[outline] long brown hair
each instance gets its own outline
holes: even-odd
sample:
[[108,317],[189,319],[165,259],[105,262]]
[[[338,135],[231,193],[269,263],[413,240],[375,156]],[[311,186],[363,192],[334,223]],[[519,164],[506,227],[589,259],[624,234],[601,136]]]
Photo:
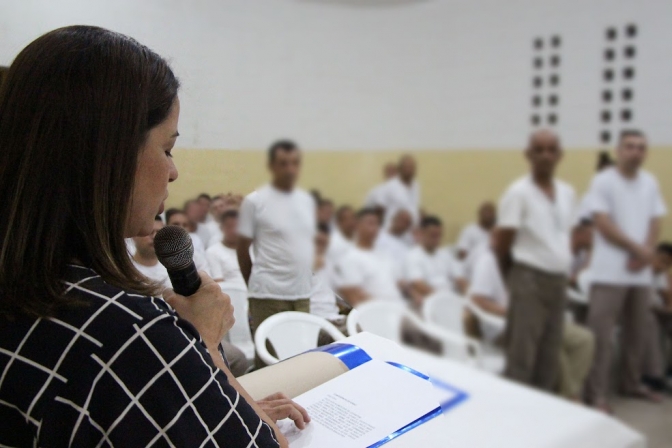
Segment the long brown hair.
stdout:
[[177,95],[179,83],[165,60],[149,49],[129,37],[100,28],[88,26],[71,26],[52,31],[38,38],[21,51],[10,67],[0,92],[0,315],[12,316],[18,313],[48,317],[57,306],[65,304],[62,280],[67,264],[76,261],[95,270],[107,283],[144,293],[155,292],[133,266],[124,243],[124,230],[128,214],[139,152],[149,130],[165,120]]

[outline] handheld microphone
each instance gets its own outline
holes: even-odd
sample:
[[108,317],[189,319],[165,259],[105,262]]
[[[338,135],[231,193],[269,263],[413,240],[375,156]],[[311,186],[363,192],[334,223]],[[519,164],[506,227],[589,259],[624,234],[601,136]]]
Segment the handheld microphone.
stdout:
[[[201,285],[201,280],[193,260],[194,249],[190,235],[185,229],[175,226],[166,226],[158,231],[154,238],[154,248],[158,259],[164,266],[168,272],[174,291],[183,296],[187,297],[195,293]],[[228,360],[220,343],[218,349],[227,367],[230,368]]]
[[154,239],[154,246],[157,257],[167,270],[175,292],[185,297],[193,294],[199,289],[201,282],[198,272],[193,261],[194,250],[192,241],[190,236],[186,230],[180,227],[174,226],[166,226],[157,232]]

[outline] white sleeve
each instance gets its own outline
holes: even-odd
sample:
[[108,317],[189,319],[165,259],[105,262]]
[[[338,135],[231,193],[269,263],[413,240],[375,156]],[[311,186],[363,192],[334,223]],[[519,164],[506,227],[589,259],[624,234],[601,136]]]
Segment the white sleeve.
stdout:
[[591,213],[591,215],[595,213],[609,213],[611,210],[611,204],[609,192],[609,187],[607,183],[608,178],[599,175],[594,178],[588,193],[589,206]]
[[238,215],[238,233],[244,237],[251,239],[254,239],[255,233],[255,205],[249,194],[243,201],[240,207]]
[[214,250],[213,251],[214,247],[213,247],[205,251],[206,260],[208,264],[210,270],[210,274],[213,279],[224,279],[223,274],[221,263],[219,258]]
[[469,296],[473,296],[476,295],[488,298],[494,301],[495,299],[496,291],[495,282],[493,276],[498,274],[498,272],[493,272],[492,265],[488,259],[486,254],[483,254],[476,262],[473,269],[471,284],[469,290]]
[[336,271],[335,281],[338,287],[359,287],[363,286],[364,280],[364,274],[362,269],[354,256],[344,256],[338,263],[335,269]]
[[467,251],[470,249],[471,243],[470,238],[471,240],[470,234],[471,226],[466,226],[461,232],[458,239],[456,246],[458,250],[462,250]]
[[420,260],[418,259],[417,252],[411,251],[407,256],[405,262],[405,268],[404,268],[406,280],[413,282],[414,281],[425,281],[427,280],[422,268]]
[[498,227],[518,229],[522,224],[524,207],[522,193],[515,189],[509,189],[504,195],[500,201],[498,213]]
[[448,275],[452,280],[461,279],[466,279],[466,270],[464,264],[450,256],[449,255],[448,262],[449,270]]
[[664,200],[660,191],[658,182],[654,178],[655,186],[654,199],[654,203],[653,218],[657,218],[665,216],[667,213],[667,208]]

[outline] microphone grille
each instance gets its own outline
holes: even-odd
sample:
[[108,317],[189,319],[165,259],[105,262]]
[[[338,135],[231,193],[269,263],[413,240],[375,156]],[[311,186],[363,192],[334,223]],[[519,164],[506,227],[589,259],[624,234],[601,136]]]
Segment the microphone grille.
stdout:
[[194,250],[192,240],[189,234],[184,228],[170,225],[163,228],[156,233],[154,240],[154,246],[157,257],[168,271],[178,270],[186,267],[193,261]]

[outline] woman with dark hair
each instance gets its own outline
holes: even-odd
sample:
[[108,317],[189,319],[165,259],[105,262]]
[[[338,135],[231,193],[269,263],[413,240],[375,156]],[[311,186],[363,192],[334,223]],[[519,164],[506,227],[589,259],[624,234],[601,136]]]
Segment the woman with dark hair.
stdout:
[[175,310],[153,296],[161,291],[134,269],[123,238],[151,234],[155,215],[162,212],[168,184],[178,177],[170,152],[178,135],[178,82],[164,59],[128,37],[96,27],[76,26],[54,30],[31,43],[16,57],[0,90],[0,316],[0,446],[228,446],[287,446],[274,423],[232,377],[216,347],[233,323],[231,301],[208,276],[202,274],[202,288],[187,299],[167,289],[163,295]]

